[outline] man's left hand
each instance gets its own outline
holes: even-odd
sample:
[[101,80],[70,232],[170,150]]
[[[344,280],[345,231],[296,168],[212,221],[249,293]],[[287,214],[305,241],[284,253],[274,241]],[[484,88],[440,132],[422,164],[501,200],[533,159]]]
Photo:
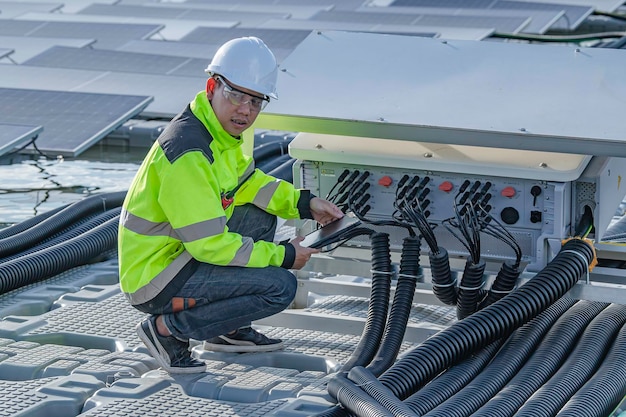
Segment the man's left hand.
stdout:
[[315,197],[310,200],[310,209],[314,219],[322,225],[325,225],[344,216],[344,213],[334,204],[328,201],[318,197]]

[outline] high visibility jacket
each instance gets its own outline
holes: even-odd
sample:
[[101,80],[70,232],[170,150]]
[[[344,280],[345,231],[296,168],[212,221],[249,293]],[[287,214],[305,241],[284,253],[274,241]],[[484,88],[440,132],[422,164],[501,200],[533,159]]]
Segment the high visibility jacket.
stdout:
[[[226,266],[263,267],[272,266],[292,267],[296,250],[289,244],[281,245],[263,241],[254,242],[251,238],[230,232],[226,224],[235,206],[251,203],[268,212],[286,219],[295,218],[312,218],[309,207],[311,195],[308,191],[295,189],[292,184],[272,177],[254,168],[254,160],[242,152],[242,140],[233,137],[222,128],[204,92],[200,92],[186,109],[172,120],[152,146],[132,182],[125,199],[120,217],[118,240],[120,287],[132,304],[136,306],[147,304],[152,307],[166,302],[168,298],[159,300],[157,296],[172,292],[172,288],[179,288],[193,271],[194,261]],[[233,203],[225,208],[221,196],[236,189]]]

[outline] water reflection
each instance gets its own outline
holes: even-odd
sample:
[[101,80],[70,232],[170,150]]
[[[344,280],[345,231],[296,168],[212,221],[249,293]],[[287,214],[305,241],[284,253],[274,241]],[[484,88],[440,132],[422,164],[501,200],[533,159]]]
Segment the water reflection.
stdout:
[[117,149],[109,150],[97,147],[81,155],[81,159],[66,160],[62,158],[30,160],[11,165],[0,165],[0,228],[16,223],[63,205],[75,202],[93,194],[127,190],[146,150],[139,150],[131,154],[121,152]]

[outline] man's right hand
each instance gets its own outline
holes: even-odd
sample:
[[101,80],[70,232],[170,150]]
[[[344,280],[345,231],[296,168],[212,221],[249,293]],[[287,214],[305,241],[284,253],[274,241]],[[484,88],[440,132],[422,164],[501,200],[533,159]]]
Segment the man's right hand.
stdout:
[[310,258],[312,254],[320,252],[320,250],[312,248],[300,246],[300,242],[305,238],[300,236],[293,239],[289,242],[295,249],[296,253],[294,263],[291,269],[301,269],[307,263]]

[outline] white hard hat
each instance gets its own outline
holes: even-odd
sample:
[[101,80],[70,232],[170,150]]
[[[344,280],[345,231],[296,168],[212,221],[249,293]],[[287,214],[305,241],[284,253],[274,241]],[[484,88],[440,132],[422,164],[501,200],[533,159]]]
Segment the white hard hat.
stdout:
[[243,37],[230,40],[221,46],[216,52],[211,62],[204,71],[210,75],[218,74],[224,77],[229,81],[239,86],[259,93],[277,100],[276,86],[278,69],[274,55],[262,40],[256,37]]

